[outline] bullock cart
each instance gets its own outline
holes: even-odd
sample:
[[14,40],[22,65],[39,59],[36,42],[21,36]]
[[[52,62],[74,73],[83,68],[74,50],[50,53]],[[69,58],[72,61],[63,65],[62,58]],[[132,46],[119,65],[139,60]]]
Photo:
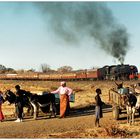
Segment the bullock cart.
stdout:
[[[117,120],[119,119],[121,114],[126,113],[126,100],[125,102],[126,97],[125,99],[126,94],[131,94],[129,93],[131,92],[132,95],[132,91],[129,91],[129,89],[127,88],[123,88],[123,90],[121,94],[117,89],[110,89],[109,92],[109,102],[112,106],[112,112],[113,118]],[[137,100],[137,105],[136,110],[139,114],[140,116],[140,93],[133,92],[133,96],[134,95],[136,96]]]
[[125,106],[124,98],[125,94],[122,94],[118,93],[118,91],[114,89],[110,89],[109,92],[109,102],[112,106],[112,114],[114,119],[118,120],[120,115],[121,113],[122,115],[123,110],[126,110],[126,104]]

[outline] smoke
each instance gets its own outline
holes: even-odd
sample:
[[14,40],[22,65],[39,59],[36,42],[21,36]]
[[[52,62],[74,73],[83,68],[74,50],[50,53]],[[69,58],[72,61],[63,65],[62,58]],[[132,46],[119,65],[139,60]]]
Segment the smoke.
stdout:
[[35,4],[41,11],[41,13],[46,21],[47,25],[51,31],[53,31],[55,35],[60,38],[69,43],[77,43],[83,41],[83,37],[92,38],[94,42],[110,55],[111,55],[115,58],[120,62],[123,63],[127,52],[129,47],[128,42],[128,34],[125,27],[117,22],[115,18],[113,17],[112,13],[105,3],[97,2],[40,2]]

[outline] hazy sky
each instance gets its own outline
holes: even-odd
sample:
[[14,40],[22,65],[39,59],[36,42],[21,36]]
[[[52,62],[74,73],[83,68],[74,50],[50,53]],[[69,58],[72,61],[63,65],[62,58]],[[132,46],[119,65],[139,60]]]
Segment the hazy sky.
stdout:
[[[60,21],[64,18],[60,13],[64,11],[59,12],[59,6],[54,7],[58,9],[53,13],[51,5],[49,11],[53,15],[53,20],[50,20],[50,16],[44,8],[47,4],[47,2],[43,3],[43,6],[41,10],[42,3],[36,3],[36,4],[28,2],[0,2],[0,64],[9,67],[16,69],[30,69],[32,68],[38,70],[40,69],[40,65],[44,63],[50,65],[52,69],[56,69],[62,66],[66,65],[71,66],[75,69],[87,69],[91,68],[95,66],[101,67],[105,65],[119,64],[118,60],[112,56],[106,51],[100,47],[93,32],[95,39],[91,38],[88,34],[86,36],[85,28],[89,31],[89,27],[93,26],[85,26],[81,23],[77,22],[76,28],[70,28],[72,23],[73,26],[76,21],[71,21],[72,17],[65,17],[62,25]],[[108,9],[111,13],[111,17],[121,26],[125,28],[128,35],[129,50],[126,52],[124,62],[126,64],[133,64],[140,68],[139,55],[140,57],[140,50],[139,46],[140,42],[140,2],[100,2]],[[110,29],[103,29],[103,39],[106,43],[104,37],[108,36]],[[83,10],[82,12],[78,9],[80,11],[78,16],[80,21],[84,21],[80,17],[82,16],[81,13],[84,15],[85,9],[83,5]],[[106,18],[106,24],[113,25],[110,22],[110,18]],[[66,11],[66,16],[69,15],[69,9],[71,13],[71,8],[69,7]],[[54,31],[52,34],[52,27],[56,28],[57,32],[56,36]],[[65,27],[70,27],[65,34]],[[104,25],[104,20],[102,21],[100,17],[99,19]],[[90,24],[86,22],[86,24],[91,25],[93,21],[91,23],[89,20]],[[100,12],[100,7],[96,7]],[[101,31],[96,33],[101,35]],[[79,41],[70,41],[74,39]],[[64,20],[68,19],[69,23]],[[62,27],[63,31],[59,31]],[[83,27],[81,30],[79,26]],[[100,26],[96,25],[97,27],[100,28]],[[60,32],[63,36],[59,35]],[[102,41],[102,38],[98,39]],[[75,15],[74,11],[72,11]],[[51,21],[51,23],[47,22]]]

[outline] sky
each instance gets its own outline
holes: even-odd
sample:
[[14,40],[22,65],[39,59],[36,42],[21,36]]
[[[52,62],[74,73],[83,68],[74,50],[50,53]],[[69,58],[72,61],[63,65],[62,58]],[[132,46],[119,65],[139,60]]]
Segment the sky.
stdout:
[[[111,36],[109,39],[107,38],[118,25],[123,29],[125,35],[126,31],[128,36],[126,38],[127,41],[123,55],[124,60],[123,63],[128,64],[136,65],[140,71],[140,65],[139,60],[140,50],[139,46],[140,42],[139,34],[140,36],[140,25],[139,27],[140,19],[140,2],[100,2],[103,6],[96,5],[95,15],[88,15],[90,10],[92,11],[92,6],[86,11],[84,6],[82,4],[81,9],[76,7],[74,10],[70,7],[64,8],[60,7],[56,4],[57,5],[52,8],[56,8],[55,12],[51,9],[51,4],[47,6],[48,1],[44,3],[26,2],[4,2],[0,1],[0,64],[15,69],[32,69],[39,70],[42,64],[49,64],[51,69],[55,69],[59,68],[63,66],[71,66],[74,70],[81,69],[89,69],[93,67],[101,67],[105,65],[113,65],[120,64],[117,57],[121,57],[122,55],[116,56],[116,52],[113,56],[112,53],[112,49],[107,46],[110,41]],[[84,16],[92,18],[95,16],[100,22],[91,19],[89,22],[86,21],[81,17]],[[103,10],[99,9],[102,8],[105,12],[99,12]],[[97,27],[97,30],[90,31]],[[104,13],[109,14],[108,16],[104,15]],[[118,49],[114,50],[119,53]],[[99,17],[99,16],[103,16],[103,19]],[[110,22],[113,18],[114,22]],[[103,48],[104,45],[108,47]],[[74,21],[78,19],[80,21]],[[70,11],[73,15],[69,13]]]

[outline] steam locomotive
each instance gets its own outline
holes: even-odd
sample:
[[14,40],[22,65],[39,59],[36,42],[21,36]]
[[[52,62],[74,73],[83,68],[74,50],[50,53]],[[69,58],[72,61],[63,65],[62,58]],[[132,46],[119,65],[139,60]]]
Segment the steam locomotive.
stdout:
[[140,79],[140,74],[138,74],[138,70],[136,66],[132,65],[114,65],[108,66],[108,65],[101,68],[89,70],[74,71],[67,73],[55,73],[51,74],[43,73],[34,72],[32,73],[14,74],[0,74],[0,80],[49,80],[60,81],[64,80],[68,81],[69,80],[125,80]]
[[136,66],[132,65],[113,65],[111,66],[105,66],[102,68],[98,69],[99,72],[98,79],[103,80],[122,80],[137,79],[138,77],[138,70]]

